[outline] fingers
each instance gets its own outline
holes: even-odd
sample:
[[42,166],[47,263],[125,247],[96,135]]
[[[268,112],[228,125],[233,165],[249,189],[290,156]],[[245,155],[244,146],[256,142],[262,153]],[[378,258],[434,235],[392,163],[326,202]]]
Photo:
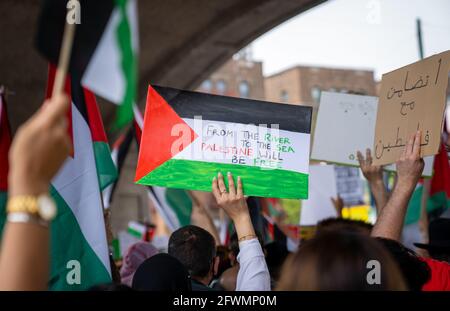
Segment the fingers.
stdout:
[[366,151],[366,160],[370,165],[372,162],[371,149],[369,148],[367,148]]
[[223,175],[220,171],[218,174],[218,186],[221,194],[227,192],[223,177]]
[[214,177],[212,183],[212,191],[214,196],[217,202],[220,199],[221,195],[218,184],[218,181],[216,177]]
[[238,184],[237,189],[237,195],[238,197],[242,197],[244,196],[243,192],[243,188],[242,181],[240,176],[238,176],[237,181]]
[[420,147],[421,137],[421,131],[417,131],[414,137],[414,142],[412,152],[412,156],[417,159],[420,158],[420,153],[421,145]]
[[56,96],[46,103],[42,113],[45,115],[46,122],[52,125],[60,124],[67,127],[67,123],[65,119],[66,114],[69,108],[69,104],[67,96],[61,94]]
[[236,191],[234,182],[232,174],[229,172],[227,173],[228,181],[228,186],[230,195],[234,196],[236,195]]
[[414,133],[409,139],[407,144],[404,150],[403,155],[404,157],[408,157],[412,154],[413,150],[415,135]]
[[364,158],[361,152],[359,151],[357,151],[357,158],[360,165],[362,165],[364,161]]

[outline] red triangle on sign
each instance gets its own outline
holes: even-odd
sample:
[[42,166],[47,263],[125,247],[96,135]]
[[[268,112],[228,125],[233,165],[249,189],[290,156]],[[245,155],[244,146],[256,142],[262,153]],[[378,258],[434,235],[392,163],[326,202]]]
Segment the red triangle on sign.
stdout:
[[[135,179],[136,182],[167,161],[171,159],[194,141],[198,136],[194,131],[170,106],[157,92],[151,85],[148,90],[145,114],[139,153],[138,162]],[[190,136],[190,141],[186,144],[179,144],[180,136],[175,129],[180,128],[180,124],[183,130],[186,129],[190,133],[182,133],[183,137]]]

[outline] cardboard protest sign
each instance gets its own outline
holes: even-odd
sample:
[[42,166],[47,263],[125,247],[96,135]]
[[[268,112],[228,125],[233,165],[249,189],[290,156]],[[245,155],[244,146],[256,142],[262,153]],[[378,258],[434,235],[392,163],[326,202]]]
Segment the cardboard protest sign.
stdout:
[[[373,148],[378,107],[378,97],[366,96],[333,92],[323,92],[321,96],[316,125],[315,127],[311,159],[315,160],[352,166],[359,166],[356,154],[358,150],[362,152],[364,156],[367,148]],[[427,177],[432,177],[433,161],[434,156],[424,157],[425,167],[422,176]],[[396,171],[395,165],[387,165],[384,170],[391,171]]]
[[437,154],[439,148],[446,98],[446,92],[448,80],[448,74],[450,67],[450,51],[446,51],[385,74],[382,77],[378,111],[375,131],[374,152],[374,164],[381,165],[393,163],[399,158],[411,135],[418,130],[422,130],[421,151],[421,157]]
[[316,225],[319,221],[331,217],[336,217],[336,211],[331,200],[332,196],[334,199],[337,195],[337,185],[334,165],[310,165],[309,198],[302,201],[300,220],[300,225],[308,226],[309,225]]
[[211,191],[212,178],[219,172],[226,173],[231,172],[235,178],[242,176],[245,195],[280,198],[307,198],[308,192],[310,134],[312,107],[280,104],[199,93],[154,86],[149,86],[145,116],[135,180],[138,184],[195,190]]
[[367,148],[372,148],[373,144],[377,111],[377,97],[356,95],[331,92],[322,92],[314,134],[313,147],[310,159],[354,166],[359,166],[356,153],[359,150],[364,153]]

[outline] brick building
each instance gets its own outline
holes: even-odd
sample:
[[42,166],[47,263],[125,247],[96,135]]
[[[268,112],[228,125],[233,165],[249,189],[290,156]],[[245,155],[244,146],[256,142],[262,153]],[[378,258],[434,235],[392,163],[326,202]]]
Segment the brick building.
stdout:
[[301,66],[296,66],[265,78],[265,98],[269,101],[316,106],[320,99],[320,91],[329,91],[348,92],[367,95],[376,95],[376,84],[373,71],[369,70],[363,70],[343,69],[319,67]]
[[237,55],[224,64],[224,65],[203,82],[197,90],[201,92],[237,97],[264,100],[265,96],[264,85],[264,79],[262,69],[262,62],[257,62],[249,60],[249,58],[241,55]]

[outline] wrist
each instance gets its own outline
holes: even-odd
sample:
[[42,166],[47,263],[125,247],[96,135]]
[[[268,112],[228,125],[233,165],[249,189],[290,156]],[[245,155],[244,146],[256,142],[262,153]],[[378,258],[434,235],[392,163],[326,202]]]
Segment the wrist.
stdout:
[[29,178],[26,174],[14,174],[13,171],[10,175],[9,184],[9,197],[24,195],[32,195],[37,196],[43,194],[48,193],[49,187],[49,183],[41,180],[34,180],[33,178]]
[[248,215],[242,215],[233,220],[234,225],[239,239],[246,237],[253,236],[257,237],[256,236],[251,220],[250,215],[246,214]]

